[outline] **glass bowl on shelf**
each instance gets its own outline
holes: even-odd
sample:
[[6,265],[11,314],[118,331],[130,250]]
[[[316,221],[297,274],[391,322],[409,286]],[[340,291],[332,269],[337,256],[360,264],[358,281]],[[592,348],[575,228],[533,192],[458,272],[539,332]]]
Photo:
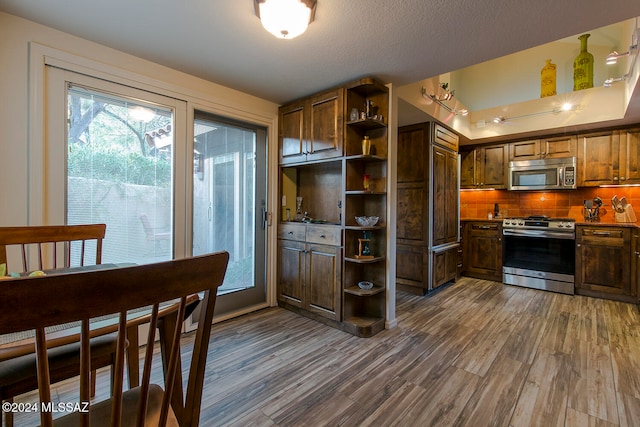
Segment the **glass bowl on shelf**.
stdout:
[[362,226],[363,227],[371,227],[376,225],[379,219],[379,217],[375,216],[356,216],[355,218],[358,225]]
[[369,281],[362,281],[358,282],[358,287],[361,289],[366,290],[370,290],[372,289],[374,285],[373,282]]

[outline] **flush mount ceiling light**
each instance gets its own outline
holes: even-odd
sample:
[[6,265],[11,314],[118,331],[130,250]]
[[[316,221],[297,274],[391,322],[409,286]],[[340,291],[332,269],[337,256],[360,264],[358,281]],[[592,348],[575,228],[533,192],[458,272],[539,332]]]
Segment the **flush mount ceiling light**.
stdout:
[[309,24],[313,21],[317,4],[317,0],[254,0],[255,12],[260,19],[263,26],[266,30],[278,38],[287,39],[292,39],[300,35],[305,32]]
[[150,122],[155,116],[155,112],[148,108],[141,106],[134,106],[129,109],[129,113],[131,117],[135,120],[140,121],[146,123]]

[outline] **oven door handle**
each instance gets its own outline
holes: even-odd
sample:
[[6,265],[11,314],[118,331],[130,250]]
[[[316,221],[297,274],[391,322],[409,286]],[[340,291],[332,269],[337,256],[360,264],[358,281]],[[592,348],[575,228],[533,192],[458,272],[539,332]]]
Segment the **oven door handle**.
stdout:
[[503,235],[506,236],[529,237],[552,238],[570,240],[575,240],[575,233],[557,232],[549,230],[518,229],[518,230],[503,229]]

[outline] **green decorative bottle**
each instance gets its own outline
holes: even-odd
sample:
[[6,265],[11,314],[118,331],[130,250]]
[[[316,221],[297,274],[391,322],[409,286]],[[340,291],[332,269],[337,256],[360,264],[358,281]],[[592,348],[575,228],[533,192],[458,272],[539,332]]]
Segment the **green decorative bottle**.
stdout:
[[593,71],[594,59],[592,54],[587,51],[587,40],[590,34],[584,34],[578,37],[581,44],[581,49],[579,54],[574,61],[574,91],[585,89],[593,87]]
[[546,64],[541,71],[541,98],[549,96],[553,96],[557,94],[556,89],[556,65],[552,63],[550,59],[546,59]]

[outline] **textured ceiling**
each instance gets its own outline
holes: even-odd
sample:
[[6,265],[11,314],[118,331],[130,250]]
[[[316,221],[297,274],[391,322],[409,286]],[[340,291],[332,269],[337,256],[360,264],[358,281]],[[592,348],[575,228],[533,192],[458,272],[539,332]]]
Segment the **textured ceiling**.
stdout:
[[[184,2],[172,0],[114,0],[99,2],[83,0],[0,0],[1,10],[175,69],[281,104],[363,76],[374,75],[383,81],[402,86],[625,20],[640,16],[640,0],[484,0],[319,0],[314,21],[304,35],[292,40],[280,40],[265,31],[254,12],[253,0],[191,0]],[[625,119],[608,125],[640,123],[640,89],[636,86]],[[400,125],[428,120],[424,113],[400,101],[399,120]]]
[[414,82],[640,15],[640,1],[634,0],[485,0],[319,0],[314,21],[305,34],[293,40],[278,40],[264,30],[254,12],[253,0],[192,0],[185,2],[170,0],[114,0],[99,2],[83,0],[0,0],[1,10],[226,86],[240,90],[280,104],[365,75],[375,75],[384,81],[400,85]]

